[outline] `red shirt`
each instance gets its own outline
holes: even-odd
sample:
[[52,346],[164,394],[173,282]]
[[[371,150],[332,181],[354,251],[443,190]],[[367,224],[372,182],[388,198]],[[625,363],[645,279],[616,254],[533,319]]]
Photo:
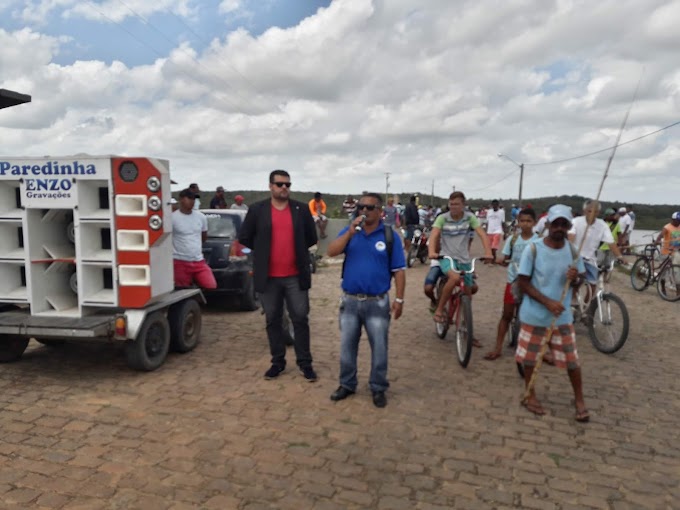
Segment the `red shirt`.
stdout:
[[282,210],[278,210],[272,204],[271,209],[272,222],[271,249],[269,263],[269,277],[284,277],[295,276],[299,274],[296,262],[296,257],[294,243],[294,234],[292,216],[289,206]]

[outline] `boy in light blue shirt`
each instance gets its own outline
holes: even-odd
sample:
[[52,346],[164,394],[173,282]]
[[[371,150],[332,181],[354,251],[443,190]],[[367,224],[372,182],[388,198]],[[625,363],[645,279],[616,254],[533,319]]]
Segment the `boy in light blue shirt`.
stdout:
[[[532,241],[538,237],[533,231],[536,221],[536,212],[529,207],[520,211],[517,216],[520,232],[507,238],[502,251],[504,258],[503,265],[507,266],[507,281],[504,293],[502,317],[499,322],[495,348],[485,355],[484,359],[491,361],[501,357],[503,341],[507,333],[510,324],[515,314],[516,308],[520,303],[513,294],[512,288],[517,278],[520,261],[523,251]],[[511,346],[515,348],[516,340],[514,337]]]

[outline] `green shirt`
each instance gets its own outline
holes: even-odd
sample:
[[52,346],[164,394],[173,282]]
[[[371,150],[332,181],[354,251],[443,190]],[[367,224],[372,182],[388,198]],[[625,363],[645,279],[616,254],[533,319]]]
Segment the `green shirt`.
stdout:
[[[613,224],[613,222],[605,221],[609,228],[612,234],[614,240],[614,244],[618,242],[618,238],[621,233],[621,227],[619,223]],[[607,251],[610,249],[608,244],[603,243],[600,248],[601,251]]]
[[473,213],[465,211],[462,218],[458,220],[454,220],[449,212],[439,215],[432,226],[441,230],[441,251],[443,255],[447,255],[453,259],[463,263],[469,263],[470,259],[468,247],[469,239],[468,232],[481,226],[478,219]]

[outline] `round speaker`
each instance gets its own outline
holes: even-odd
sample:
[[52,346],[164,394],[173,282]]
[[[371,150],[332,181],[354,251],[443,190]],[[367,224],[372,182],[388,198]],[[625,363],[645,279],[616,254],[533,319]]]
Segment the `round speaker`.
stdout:
[[71,222],[67,225],[66,232],[68,240],[72,243],[75,243],[75,229],[74,222]]
[[77,273],[74,272],[71,276],[69,282],[70,287],[72,291],[76,294],[78,293],[78,288]]

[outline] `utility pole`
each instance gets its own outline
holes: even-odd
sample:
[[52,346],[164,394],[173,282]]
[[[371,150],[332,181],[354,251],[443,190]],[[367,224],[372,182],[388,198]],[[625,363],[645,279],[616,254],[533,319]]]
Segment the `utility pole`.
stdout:
[[434,179],[432,180],[431,195],[431,206],[432,204],[434,208]]
[[523,179],[524,167],[524,163],[519,164],[520,170],[520,175],[518,204],[520,211],[522,208],[522,197]]
[[385,204],[387,203],[389,196],[389,180],[390,172],[384,172],[385,176],[386,187],[385,198]]
[[456,190],[456,186],[454,184],[453,186],[452,189],[453,187],[453,192],[457,191]]

